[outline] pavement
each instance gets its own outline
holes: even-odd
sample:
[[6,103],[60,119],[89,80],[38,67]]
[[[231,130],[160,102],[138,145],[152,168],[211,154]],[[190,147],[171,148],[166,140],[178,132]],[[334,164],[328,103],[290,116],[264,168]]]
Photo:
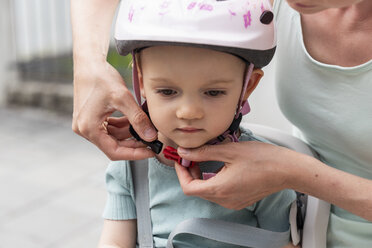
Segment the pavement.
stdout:
[[60,116],[54,113],[34,109],[0,108],[0,248],[75,248],[96,247],[99,239],[103,221],[101,217],[106,197],[104,175],[108,160],[103,153],[92,144],[72,132],[71,127],[71,116]]

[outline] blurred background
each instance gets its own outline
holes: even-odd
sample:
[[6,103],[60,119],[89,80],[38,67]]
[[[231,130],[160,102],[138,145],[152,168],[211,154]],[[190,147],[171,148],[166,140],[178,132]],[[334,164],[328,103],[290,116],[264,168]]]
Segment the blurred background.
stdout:
[[[102,226],[101,214],[105,203],[104,174],[108,159],[93,145],[73,133],[71,129],[73,80],[72,61],[72,45],[70,17],[70,0],[0,0],[0,164],[0,248],[25,248],[62,247],[66,248],[81,247],[96,247]],[[290,132],[290,125],[280,112],[276,102],[273,74],[274,61],[265,70],[265,77],[250,99],[252,111],[244,121],[266,125]],[[131,83],[129,66],[130,58],[117,55],[113,41],[107,60],[118,69],[130,88]]]

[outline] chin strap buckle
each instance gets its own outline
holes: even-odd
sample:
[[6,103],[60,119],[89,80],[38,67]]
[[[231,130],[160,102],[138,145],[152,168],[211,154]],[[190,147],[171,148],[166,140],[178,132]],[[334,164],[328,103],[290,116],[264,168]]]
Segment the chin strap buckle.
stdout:
[[197,164],[196,162],[187,160],[180,157],[178,154],[176,149],[170,146],[166,146],[163,151],[164,157],[170,160],[176,161],[179,164],[185,167],[192,167]]
[[154,153],[159,154],[161,152],[163,145],[159,140],[155,140],[151,142],[148,142],[142,139],[136,132],[132,126],[133,125],[130,125],[129,130],[131,134],[136,140],[140,141],[146,145],[151,148],[151,149]]

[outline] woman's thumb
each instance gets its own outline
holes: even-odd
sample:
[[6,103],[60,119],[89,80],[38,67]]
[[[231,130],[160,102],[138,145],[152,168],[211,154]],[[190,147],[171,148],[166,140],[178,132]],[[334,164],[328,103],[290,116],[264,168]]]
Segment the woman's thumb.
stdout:
[[230,146],[234,146],[236,144],[230,143],[229,144],[215,145],[205,145],[201,147],[197,148],[189,149],[180,147],[179,146],[177,151],[180,156],[185,159],[192,161],[200,162],[203,161],[216,161],[229,162],[231,156],[229,156],[229,151],[231,150]]

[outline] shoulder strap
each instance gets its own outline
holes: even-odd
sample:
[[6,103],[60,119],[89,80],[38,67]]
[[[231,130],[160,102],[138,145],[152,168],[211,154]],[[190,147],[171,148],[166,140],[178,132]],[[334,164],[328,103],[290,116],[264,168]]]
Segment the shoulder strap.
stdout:
[[[288,244],[290,231],[282,232],[273,232],[268,230],[262,229],[247,225],[212,219],[195,218],[183,221],[172,231],[168,238],[167,248],[173,248],[173,238],[180,234],[190,234],[229,244],[255,248],[275,248],[282,247]],[[154,248],[152,233],[152,229],[149,200],[148,175],[148,163],[146,159],[139,161],[130,161],[133,180],[137,217],[138,242],[140,248]]]
[[134,188],[134,193],[136,206],[137,224],[137,230],[138,232],[137,237],[138,243],[140,248],[153,248],[154,246],[152,235],[152,228],[150,210],[149,197],[148,174],[148,160],[141,160],[139,161],[130,161],[131,168]]
[[176,227],[168,237],[167,248],[173,248],[173,241],[174,237],[180,234],[190,234],[229,244],[247,247],[258,248],[277,248],[285,246],[289,243],[289,239],[290,231],[282,232],[275,232],[247,225],[235,223],[212,219],[197,218],[186,220],[177,225]]
[[305,248],[325,248],[327,245],[327,231],[331,204],[324,201],[309,195],[307,201],[307,206],[305,222],[304,223],[302,247]]

